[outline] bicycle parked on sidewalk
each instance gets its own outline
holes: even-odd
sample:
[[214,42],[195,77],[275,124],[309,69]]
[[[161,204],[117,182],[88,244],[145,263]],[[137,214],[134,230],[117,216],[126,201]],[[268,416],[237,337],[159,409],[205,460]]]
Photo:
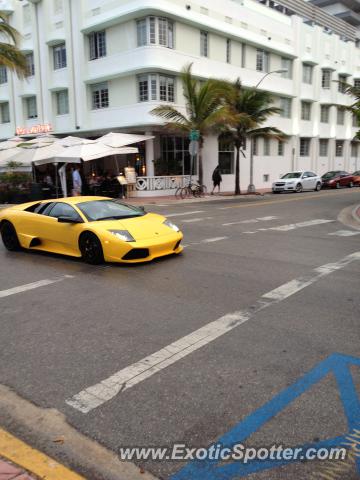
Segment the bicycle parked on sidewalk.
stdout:
[[201,185],[197,182],[195,182],[189,181],[189,182],[186,186],[182,187],[178,187],[175,192],[175,197],[179,199],[194,198],[199,198],[205,196],[207,192],[207,189],[205,185]]

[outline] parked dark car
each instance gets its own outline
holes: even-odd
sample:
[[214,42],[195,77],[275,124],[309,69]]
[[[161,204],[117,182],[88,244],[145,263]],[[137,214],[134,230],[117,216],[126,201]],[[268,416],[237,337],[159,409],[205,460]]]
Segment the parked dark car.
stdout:
[[352,174],[354,178],[354,185],[359,186],[360,186],[360,170],[357,171]]
[[354,185],[354,179],[353,175],[347,172],[343,171],[330,171],[321,176],[322,182],[322,188],[336,188],[347,187],[352,188]]

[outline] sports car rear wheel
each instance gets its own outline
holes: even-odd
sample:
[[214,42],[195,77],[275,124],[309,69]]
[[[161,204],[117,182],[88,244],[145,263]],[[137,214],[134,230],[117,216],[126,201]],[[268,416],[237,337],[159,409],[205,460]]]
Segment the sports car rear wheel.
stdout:
[[87,263],[94,265],[98,265],[104,262],[104,258],[103,253],[102,246],[100,241],[96,235],[90,232],[86,232],[81,235],[79,242],[79,246],[82,256],[83,260]]
[[16,231],[14,227],[10,222],[6,221],[2,223],[1,228],[1,234],[3,242],[8,251],[15,251],[20,250],[21,247],[18,239]]

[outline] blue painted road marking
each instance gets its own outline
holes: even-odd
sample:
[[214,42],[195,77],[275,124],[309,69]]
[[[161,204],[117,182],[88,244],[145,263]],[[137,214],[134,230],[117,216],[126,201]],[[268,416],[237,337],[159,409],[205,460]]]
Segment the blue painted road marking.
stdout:
[[[347,422],[349,433],[360,426],[360,403],[350,369],[353,365],[360,367],[360,358],[353,357],[336,353],[321,362],[292,385],[281,392],[268,402],[243,420],[216,442],[224,447],[231,447],[235,444],[243,443],[255,432],[305,392],[332,372],[335,377],[341,402]],[[294,461],[278,460],[261,461],[255,460],[245,464],[237,462],[222,464],[213,460],[206,460],[202,461],[192,461],[171,477],[171,480],[231,480],[245,477],[253,473],[276,468]],[[318,448],[340,446],[345,439],[347,434],[312,444],[302,445],[298,448]],[[360,459],[358,459],[357,466],[360,475]]]

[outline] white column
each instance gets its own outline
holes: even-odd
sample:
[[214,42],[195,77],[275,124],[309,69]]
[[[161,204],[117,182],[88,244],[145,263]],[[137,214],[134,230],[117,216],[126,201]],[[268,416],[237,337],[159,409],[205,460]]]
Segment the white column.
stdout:
[[[146,176],[154,176],[154,162],[155,158],[154,151],[154,139],[150,139],[145,142],[145,148],[146,172]],[[152,135],[152,132],[146,132],[145,135],[150,136]]]

